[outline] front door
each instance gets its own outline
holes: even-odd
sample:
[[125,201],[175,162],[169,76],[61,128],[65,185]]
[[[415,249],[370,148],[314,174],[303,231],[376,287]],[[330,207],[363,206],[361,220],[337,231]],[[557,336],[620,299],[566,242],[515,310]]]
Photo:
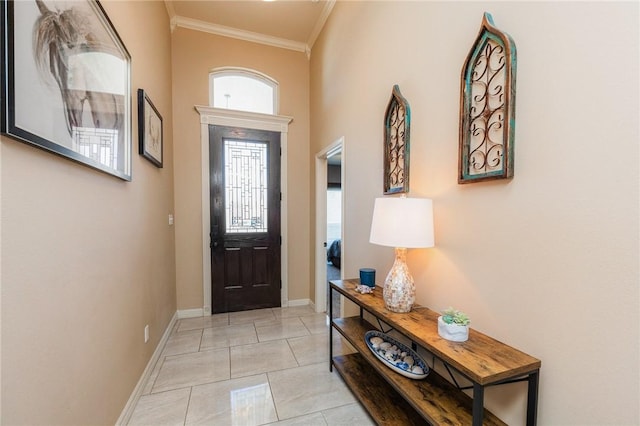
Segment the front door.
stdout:
[[280,133],[275,132],[209,125],[210,162],[210,203],[212,287],[212,313],[220,313],[281,306],[280,197]]

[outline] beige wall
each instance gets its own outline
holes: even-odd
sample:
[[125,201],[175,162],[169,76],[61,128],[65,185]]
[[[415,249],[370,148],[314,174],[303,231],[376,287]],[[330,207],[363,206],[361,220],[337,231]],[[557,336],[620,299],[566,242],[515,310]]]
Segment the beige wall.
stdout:
[[[394,84],[399,84],[412,109],[411,140],[411,196],[434,198],[436,248],[410,251],[409,262],[418,286],[418,302],[438,310],[453,305],[469,313],[475,328],[542,359],[539,418],[541,425],[630,425],[639,423],[639,292],[639,207],[638,3],[479,2],[338,2],[311,56],[312,155],[341,136],[345,136],[346,203],[344,268],[347,276],[355,276],[361,266],[377,267],[382,281],[392,262],[392,249],[373,246],[367,242],[374,197],[381,196],[383,115]],[[515,168],[514,180],[457,185],[458,133],[460,69],[479,29],[483,11],[492,12],[496,25],[511,34],[518,48]],[[523,424],[525,384],[487,390],[488,405],[509,424]]]
[[268,75],[280,83],[280,114],[293,117],[293,122],[289,125],[288,142],[288,224],[289,249],[288,266],[289,288],[288,300],[308,299],[310,295],[309,210],[310,161],[309,146],[309,62],[304,53],[261,45],[177,27],[172,36],[173,56],[173,80],[175,131],[176,243],[176,261],[178,309],[203,308],[201,201],[201,150],[199,115],[194,109],[194,105],[208,105],[208,72],[214,68],[228,66],[248,68]]
[[[164,118],[165,167],[160,170],[137,154],[137,105],[133,96],[133,181],[126,182],[5,137],[1,138],[2,307],[2,425],[114,424],[120,414],[176,309],[175,284],[174,232],[166,220],[173,207],[171,51],[168,17],[163,2],[118,2],[102,1],[103,5],[132,56],[131,82],[132,94],[140,87],[145,89]],[[150,327],[150,341],[145,345],[143,329],[147,323]]]

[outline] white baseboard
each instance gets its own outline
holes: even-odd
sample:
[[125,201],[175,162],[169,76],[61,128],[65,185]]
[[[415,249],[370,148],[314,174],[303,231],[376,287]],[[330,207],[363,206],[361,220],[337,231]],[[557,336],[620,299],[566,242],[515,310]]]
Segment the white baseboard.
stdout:
[[145,385],[150,376],[171,333],[178,317],[178,312],[176,312],[167,327],[145,369],[122,412],[116,423],[117,426],[122,425],[127,425],[131,417]]
[[196,308],[198,309],[192,309],[178,310],[177,313],[177,318],[179,319],[188,318],[203,317],[204,315],[204,309],[200,308]]
[[311,303],[310,299],[300,299],[296,300],[289,300],[287,305],[289,306],[287,307],[299,306],[303,306],[308,305]]

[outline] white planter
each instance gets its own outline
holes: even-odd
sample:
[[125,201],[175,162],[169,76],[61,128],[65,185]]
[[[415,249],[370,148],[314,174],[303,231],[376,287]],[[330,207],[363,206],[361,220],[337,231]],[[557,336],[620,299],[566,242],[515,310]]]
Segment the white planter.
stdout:
[[463,342],[468,340],[469,330],[468,325],[448,324],[443,321],[442,316],[438,317],[438,334],[444,339],[456,342]]

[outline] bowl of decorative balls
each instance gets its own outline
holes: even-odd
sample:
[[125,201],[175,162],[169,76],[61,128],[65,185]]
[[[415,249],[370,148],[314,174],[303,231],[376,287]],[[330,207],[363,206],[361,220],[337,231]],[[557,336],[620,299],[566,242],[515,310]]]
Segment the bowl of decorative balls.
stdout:
[[413,350],[395,339],[377,330],[373,330],[365,333],[365,341],[368,347],[375,356],[389,368],[406,377],[413,379],[423,379],[429,374],[429,368],[422,358]]

